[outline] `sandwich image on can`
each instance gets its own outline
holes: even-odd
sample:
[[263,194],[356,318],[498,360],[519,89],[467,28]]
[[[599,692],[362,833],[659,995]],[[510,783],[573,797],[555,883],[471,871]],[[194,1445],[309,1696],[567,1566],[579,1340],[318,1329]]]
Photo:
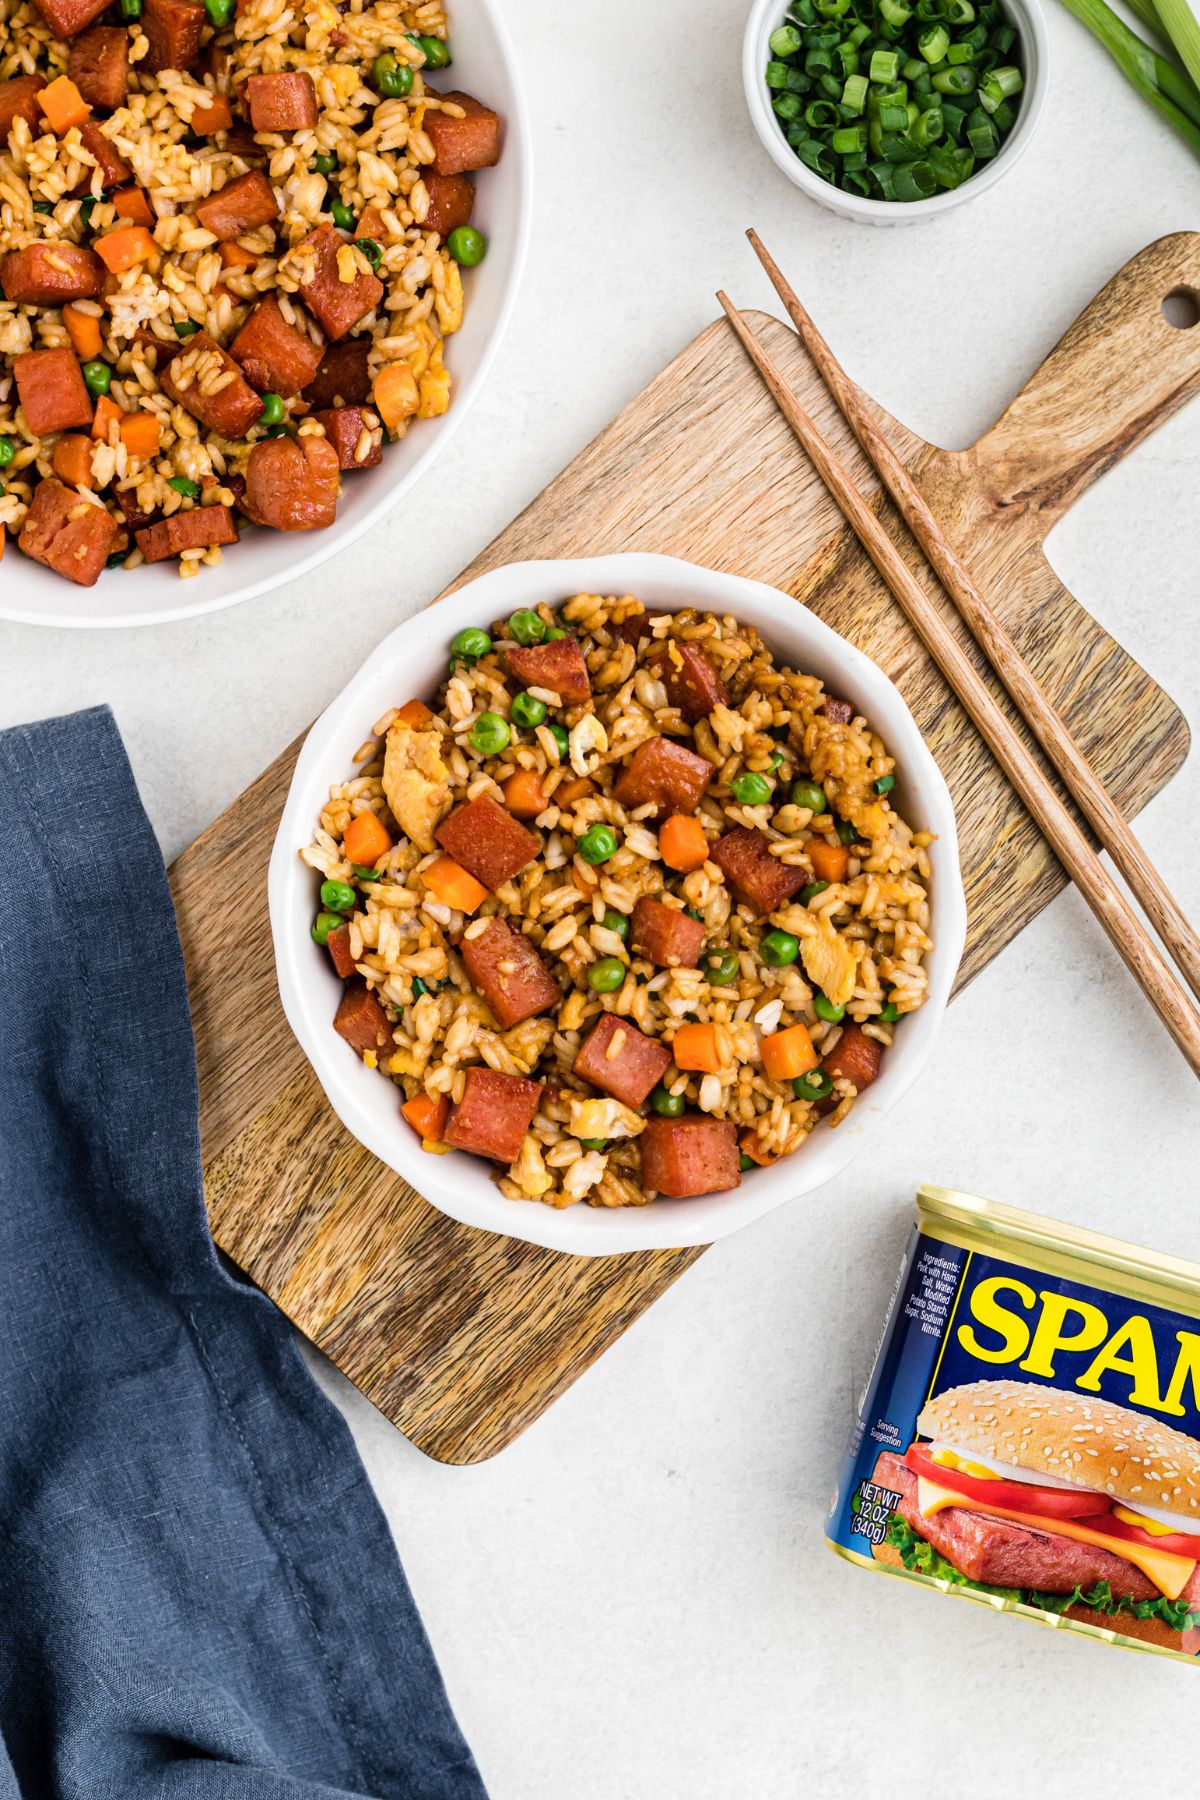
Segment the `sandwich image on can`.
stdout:
[[1118,1626],[1123,1635],[1189,1654],[1200,1651],[1200,1443],[1167,1426],[1100,1398],[1024,1382],[984,1380],[942,1392],[924,1408],[916,1423],[920,1435],[901,1456],[881,1451],[871,1479],[877,1487],[899,1495],[884,1542],[873,1551],[874,1558],[954,1584],[966,1583],[1093,1626]]
[[850,1563],[986,1607],[1119,1647],[1200,1665],[1200,1266],[966,1194],[926,1186],[918,1192],[915,1222],[850,1436],[825,1531],[829,1547]]

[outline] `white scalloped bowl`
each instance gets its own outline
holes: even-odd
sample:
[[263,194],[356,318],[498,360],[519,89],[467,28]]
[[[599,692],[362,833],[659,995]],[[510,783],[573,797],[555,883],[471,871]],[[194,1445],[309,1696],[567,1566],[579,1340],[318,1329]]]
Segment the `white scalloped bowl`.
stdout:
[[[269,904],[280,992],[287,1018],[340,1120],[360,1142],[444,1212],[462,1223],[576,1254],[605,1254],[710,1243],[741,1228],[786,1202],[818,1188],[845,1169],[919,1075],[931,1051],[964,946],[966,918],[953,809],[946,785],[903,699],[877,666],[788,595],[760,583],[652,554],[512,564],[489,572],[404,623],[382,643],[309,732],[300,754],[276,839],[269,869]],[[932,951],[928,1003],[902,1023],[877,1083],[836,1130],[821,1125],[793,1157],[747,1174],[736,1191],[618,1211],[576,1205],[563,1211],[502,1197],[489,1164],[468,1154],[428,1155],[403,1119],[397,1089],[357,1058],[331,1028],[342,985],[309,934],[316,903],[314,872],[300,859],[332,784],[352,774],[351,754],[386,708],[413,695],[430,695],[445,676],[448,643],[460,628],[501,618],[519,606],[559,603],[577,592],[638,595],[653,612],[689,606],[736,616],[757,628],[780,659],[820,676],[831,690],[852,700],[880,733],[898,764],[897,803],[907,819],[937,835],[931,850]]]
[[388,447],[378,467],[346,476],[335,523],[326,530],[306,533],[247,530],[240,543],[226,549],[218,566],[182,582],[174,559],[132,571],[106,571],[90,590],[76,586],[9,547],[0,572],[0,619],[65,628],[113,628],[175,622],[231,607],[306,574],[354,542],[411,491],[461,425],[486,378],[510,319],[527,250],[531,212],[531,135],[518,69],[500,0],[453,0],[451,14],[453,62],[437,85],[459,87],[494,106],[504,120],[501,162],[476,176],[477,195],[474,220],[488,238],[488,254],[478,267],[463,272],[466,303],[463,328],[448,341],[447,359],[455,384],[451,407],[443,417],[415,425],[401,442]]

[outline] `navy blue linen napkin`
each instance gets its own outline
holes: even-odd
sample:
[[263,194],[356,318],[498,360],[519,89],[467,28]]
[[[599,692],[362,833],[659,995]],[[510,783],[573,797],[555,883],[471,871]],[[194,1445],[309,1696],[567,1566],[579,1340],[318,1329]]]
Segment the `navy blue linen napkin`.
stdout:
[[289,1325],[264,1296],[223,1273],[210,1240],[202,1201],[194,1057],[182,962],[164,870],[110,712],[100,709],[0,733],[0,1796],[34,1800],[271,1800],[351,1794],[410,1800],[482,1800],[483,1786],[456,1723],[384,1520],[344,1424],[305,1371]]

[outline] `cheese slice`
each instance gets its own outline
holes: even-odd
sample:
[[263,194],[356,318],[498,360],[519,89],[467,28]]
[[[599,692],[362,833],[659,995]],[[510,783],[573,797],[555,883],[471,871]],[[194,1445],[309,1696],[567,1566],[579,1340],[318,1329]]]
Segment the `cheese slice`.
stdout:
[[1078,1521],[1053,1518],[1007,1509],[961,1495],[919,1475],[917,1501],[920,1512],[927,1517],[950,1506],[1005,1519],[1042,1531],[1100,1547],[1137,1567],[1168,1599],[1176,1600],[1190,1580],[1197,1566],[1195,1561],[1172,1553],[1153,1549],[1104,1533]]

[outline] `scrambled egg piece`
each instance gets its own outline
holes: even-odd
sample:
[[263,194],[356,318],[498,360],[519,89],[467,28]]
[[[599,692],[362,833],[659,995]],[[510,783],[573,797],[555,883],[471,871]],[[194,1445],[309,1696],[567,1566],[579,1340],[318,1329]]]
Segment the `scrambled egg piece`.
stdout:
[[388,730],[382,782],[388,804],[405,834],[423,853],[435,849],[433,831],[451,805],[450,774],[441,756],[440,731],[426,727],[417,729],[398,718]]
[[571,1097],[568,1130],[574,1136],[584,1140],[636,1136],[645,1128],[646,1120],[614,1098],[579,1099]]
[[857,973],[857,962],[847,942],[838,935],[827,915],[820,915],[816,934],[803,937],[801,944],[801,958],[808,980],[822,991],[834,1006],[844,1006],[853,995]]

